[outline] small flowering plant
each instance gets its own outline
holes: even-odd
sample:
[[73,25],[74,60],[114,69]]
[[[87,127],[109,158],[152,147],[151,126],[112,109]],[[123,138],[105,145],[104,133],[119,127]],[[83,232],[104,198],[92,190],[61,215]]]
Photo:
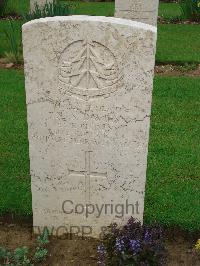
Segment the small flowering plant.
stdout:
[[200,251],[200,239],[198,239],[195,246],[195,251],[196,249],[199,253]]
[[99,261],[99,265],[104,266],[104,265],[115,266],[128,265],[135,266],[133,265],[142,266],[156,266],[163,265],[165,261],[165,253],[163,234],[161,228],[157,226],[153,227],[142,226],[140,222],[138,222],[132,218],[130,218],[127,224],[121,228],[114,224],[109,227],[107,232],[104,234],[101,245],[98,247]]

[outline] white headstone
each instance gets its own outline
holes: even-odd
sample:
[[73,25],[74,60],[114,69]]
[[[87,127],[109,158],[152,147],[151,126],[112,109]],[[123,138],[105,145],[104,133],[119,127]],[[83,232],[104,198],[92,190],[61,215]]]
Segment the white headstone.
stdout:
[[47,3],[53,3],[53,0],[30,0],[30,10],[33,11],[34,10],[36,5],[38,5],[38,6],[41,10],[45,5]]
[[91,236],[97,236],[101,231],[101,227],[106,226],[113,222],[123,224],[131,215],[142,222],[143,216],[149,131],[154,64],[154,59],[156,36],[156,28],[152,26],[127,20],[114,18],[82,16],[71,16],[40,19],[29,22],[23,25],[23,38],[27,103],[32,187],[33,221],[35,229],[47,226],[53,229],[53,234],[60,234],[77,226],[80,232],[91,230]]
[[115,0],[115,17],[123,18],[141,22],[156,26],[157,24],[158,10],[159,0]]

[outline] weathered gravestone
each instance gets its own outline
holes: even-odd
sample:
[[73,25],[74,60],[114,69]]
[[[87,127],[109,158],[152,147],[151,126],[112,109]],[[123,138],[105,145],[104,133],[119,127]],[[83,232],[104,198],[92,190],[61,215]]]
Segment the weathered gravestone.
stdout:
[[53,0],[30,0],[30,9],[31,11],[35,10],[35,6],[37,5],[41,10],[45,5],[47,3],[53,3]]
[[156,28],[152,26],[127,20],[114,18],[79,16],[69,16],[40,19],[29,22],[23,25],[23,40],[28,118],[33,207],[33,219],[35,230],[47,226],[52,229],[54,234],[60,234],[72,230],[73,226],[78,226],[76,230],[91,231],[91,236],[97,236],[101,231],[101,227],[108,225],[112,222],[123,223],[131,216],[143,221],[144,197],[151,104],[156,34]]
[[123,18],[145,23],[150,24],[155,26],[157,25],[157,21],[158,11],[159,0],[115,0],[115,17]]

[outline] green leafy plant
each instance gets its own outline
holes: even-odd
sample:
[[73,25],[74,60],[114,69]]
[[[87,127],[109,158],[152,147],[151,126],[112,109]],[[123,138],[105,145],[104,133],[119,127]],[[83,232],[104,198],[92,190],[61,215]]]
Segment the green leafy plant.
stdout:
[[48,255],[48,251],[45,247],[49,242],[49,230],[45,227],[41,235],[39,237],[38,235],[37,242],[39,246],[36,249],[36,251],[34,255],[34,261],[38,262],[42,262],[46,257]]
[[45,248],[38,247],[37,246],[36,251],[34,255],[34,261],[38,262],[42,262],[46,257],[48,254],[48,250]]
[[13,261],[18,265],[31,265],[30,261],[27,256],[28,256],[28,254],[29,252],[27,247],[18,247],[20,248],[16,248],[13,255]]
[[5,13],[8,1],[9,0],[0,0],[0,16],[3,16]]
[[19,42],[17,36],[17,32],[15,29],[14,25],[13,20],[9,20],[9,27],[5,30],[4,31],[7,40],[10,48],[10,52],[6,52],[5,55],[9,62],[17,63],[17,64],[22,62],[23,60],[22,52],[22,48],[21,37]]
[[0,261],[6,261],[7,257],[7,251],[4,247],[0,247]]
[[44,6],[43,8],[40,8],[38,4],[36,3],[33,11],[28,13],[28,14],[23,15],[23,16],[26,21],[30,21],[30,20],[42,18],[47,17],[62,16],[66,16],[71,14],[73,8],[74,10],[75,6],[71,4],[66,4],[64,5],[55,0],[52,2],[47,2]]
[[[15,266],[13,265],[20,266],[30,266],[32,265],[30,259],[28,258],[28,254],[29,252],[27,247],[19,247],[14,250],[14,252],[12,252],[4,248],[0,247],[0,263],[4,263],[3,264],[4,265],[10,265]],[[0,264],[1,266],[2,264]]]
[[194,21],[199,21],[200,19],[200,0],[179,0],[180,8],[181,6],[182,18],[185,19],[186,19]]
[[49,243],[49,230],[46,228],[45,227],[41,235],[38,236],[37,240],[38,244],[42,246],[43,245],[45,245]]

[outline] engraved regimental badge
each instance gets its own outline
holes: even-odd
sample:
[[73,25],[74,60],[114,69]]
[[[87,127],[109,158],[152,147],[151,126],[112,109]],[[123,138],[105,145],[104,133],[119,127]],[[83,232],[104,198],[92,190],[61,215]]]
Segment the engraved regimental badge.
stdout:
[[62,53],[60,58],[59,67],[59,88],[60,92],[64,95],[67,93],[76,96],[85,100],[89,100],[89,99],[110,94],[118,89],[120,85],[120,75],[118,66],[117,61],[113,53],[105,46],[98,42],[89,40],[78,40],[68,45]]

